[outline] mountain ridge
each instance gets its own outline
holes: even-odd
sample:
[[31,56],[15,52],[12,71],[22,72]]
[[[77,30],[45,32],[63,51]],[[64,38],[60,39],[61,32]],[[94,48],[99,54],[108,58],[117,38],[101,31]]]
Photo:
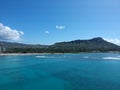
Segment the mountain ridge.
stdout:
[[[73,52],[71,53],[86,52],[99,52],[114,51],[120,51],[120,46],[117,45],[104,40],[104,39],[100,37],[95,37],[97,38],[94,38],[86,40],[76,40],[65,42],[58,42],[52,45],[46,45],[34,44],[30,44],[16,43],[8,42],[0,41],[0,46],[2,48],[3,47],[7,50],[3,52],[9,52],[13,53],[11,52],[20,53],[69,53]],[[0,50],[2,53],[2,49]]]

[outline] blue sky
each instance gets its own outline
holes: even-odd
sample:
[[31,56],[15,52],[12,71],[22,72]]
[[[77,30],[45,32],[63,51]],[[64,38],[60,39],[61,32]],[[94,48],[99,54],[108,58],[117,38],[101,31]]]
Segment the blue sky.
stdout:
[[95,37],[102,37],[107,40],[113,42],[120,45],[120,1],[118,0],[0,0],[0,40],[15,41],[15,42],[30,43],[37,44],[35,43],[42,44],[52,44],[56,42],[65,41],[69,41],[77,39],[89,39]]

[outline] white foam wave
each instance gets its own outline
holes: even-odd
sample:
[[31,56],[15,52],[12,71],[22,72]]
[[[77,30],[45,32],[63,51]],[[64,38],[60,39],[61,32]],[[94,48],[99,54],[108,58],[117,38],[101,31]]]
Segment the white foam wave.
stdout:
[[37,58],[45,58],[47,56],[34,56]]
[[120,59],[120,56],[116,56],[119,57]]
[[115,60],[120,60],[120,57],[103,57],[103,59],[107,59],[112,60],[110,59]]
[[88,56],[84,56],[86,57],[82,57],[85,58],[90,58]]

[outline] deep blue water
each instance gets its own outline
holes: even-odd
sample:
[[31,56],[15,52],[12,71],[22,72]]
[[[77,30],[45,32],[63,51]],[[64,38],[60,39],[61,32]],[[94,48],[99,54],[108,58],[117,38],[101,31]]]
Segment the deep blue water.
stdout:
[[26,55],[21,55],[9,56],[11,55],[5,56],[0,56],[0,90],[120,90],[120,54],[106,53],[85,53],[81,54],[54,54]]

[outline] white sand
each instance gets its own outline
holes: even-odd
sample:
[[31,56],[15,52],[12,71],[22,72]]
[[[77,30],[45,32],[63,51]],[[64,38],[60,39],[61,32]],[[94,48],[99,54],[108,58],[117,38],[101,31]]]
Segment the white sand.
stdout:
[[8,55],[12,56],[17,55],[38,55],[43,54],[41,55],[46,54],[51,54],[49,53],[0,53],[0,56]]

